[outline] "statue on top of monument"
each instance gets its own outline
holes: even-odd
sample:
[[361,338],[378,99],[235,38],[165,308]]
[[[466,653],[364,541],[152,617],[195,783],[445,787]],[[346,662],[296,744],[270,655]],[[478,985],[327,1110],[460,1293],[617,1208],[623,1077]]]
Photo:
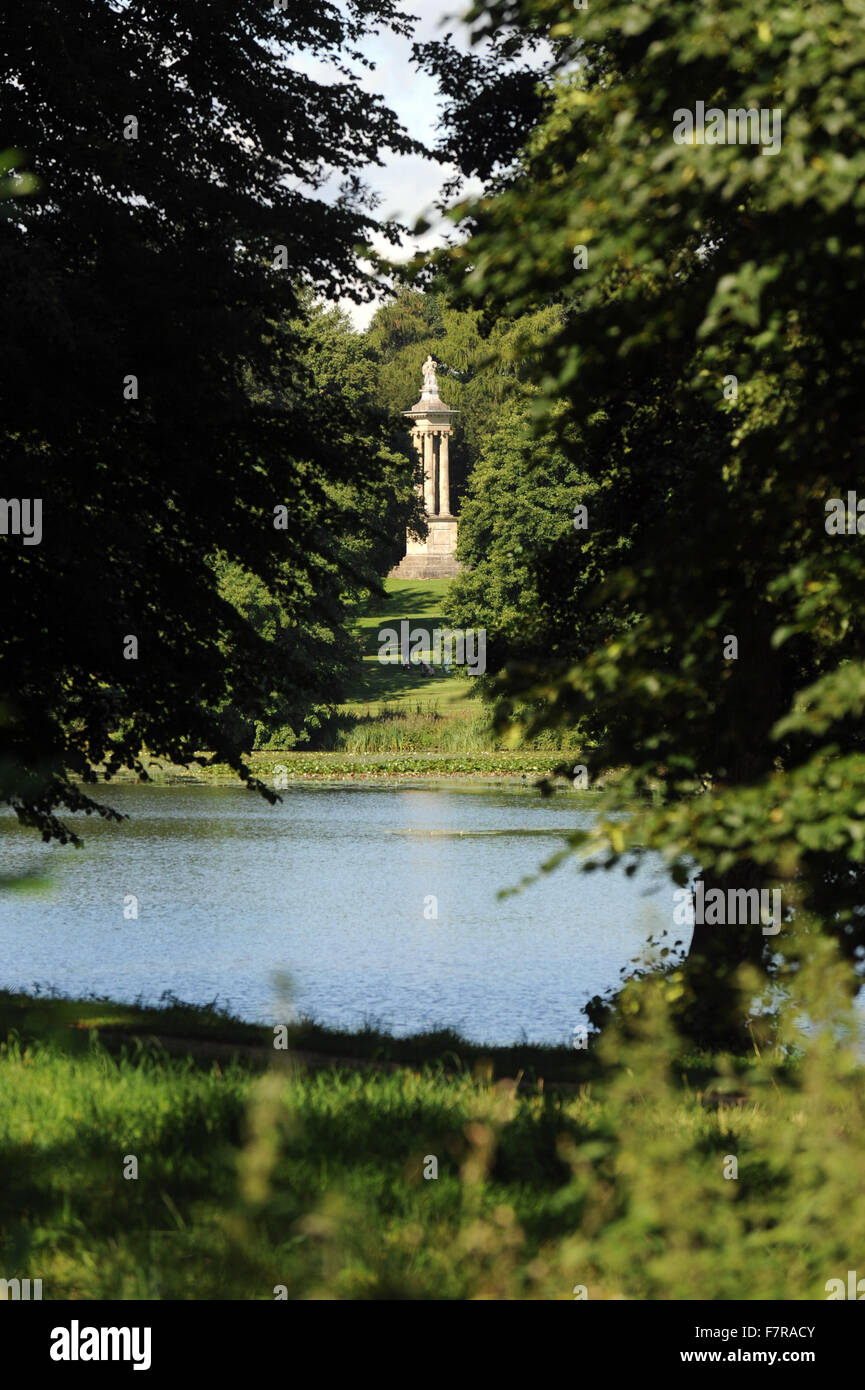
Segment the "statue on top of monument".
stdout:
[[438,386],[436,374],[437,363],[429,354],[422,367],[423,375],[423,389],[425,395],[438,396]]

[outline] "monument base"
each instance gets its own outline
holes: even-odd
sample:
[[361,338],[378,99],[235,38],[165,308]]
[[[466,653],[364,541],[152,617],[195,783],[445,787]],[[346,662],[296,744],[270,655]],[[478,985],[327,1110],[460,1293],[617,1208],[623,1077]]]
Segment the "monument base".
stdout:
[[462,566],[453,557],[441,556],[405,556],[401,562],[388,573],[388,578],[428,580],[457,577]]
[[426,540],[421,541],[408,534],[406,554],[400,563],[390,571],[388,578],[413,579],[428,579],[453,578],[460,572],[461,566],[455,557],[457,540],[458,522],[456,517],[429,517],[427,523],[428,532]]

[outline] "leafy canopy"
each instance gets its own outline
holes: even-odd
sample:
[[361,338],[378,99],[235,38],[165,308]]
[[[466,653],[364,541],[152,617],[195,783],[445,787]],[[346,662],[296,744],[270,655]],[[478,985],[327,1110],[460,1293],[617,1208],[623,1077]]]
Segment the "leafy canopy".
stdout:
[[[415,149],[390,111],[355,78],[362,39],[378,27],[408,33],[408,22],[390,0],[292,4],[288,13],[252,0],[212,0],[207,6],[72,0],[61,8],[36,0],[4,14],[0,32],[5,139],[16,153],[0,169],[15,210],[0,221],[0,273],[13,290],[7,310],[11,328],[1,344],[3,497],[43,501],[43,537],[38,546],[1,535],[5,619],[0,634],[0,797],[46,836],[70,837],[55,811],[102,810],[82,786],[94,780],[93,764],[141,769],[140,749],[184,763],[206,748],[244,774],[242,732],[271,709],[275,691],[299,714],[319,697],[324,670],[310,671],[304,630],[337,628],[355,540],[370,524],[353,504],[359,492],[380,480],[381,436],[361,433],[349,450],[339,400],[318,388],[307,358],[298,288],[363,300],[372,290],[356,252],[374,230],[394,240],[397,229],[376,222],[357,174],[383,151]],[[235,564],[262,583],[300,633],[295,652],[268,638],[218,588],[214,560]],[[273,528],[276,506],[288,509],[285,529]],[[384,506],[400,505],[392,476]],[[138,640],[138,660],[125,657],[130,635]]]
[[[570,562],[541,534],[533,557],[549,640],[504,674],[498,688],[506,701],[528,701],[534,724],[575,726],[598,743],[594,772],[629,769],[621,780],[623,820],[602,822],[593,841],[610,863],[654,849],[667,855],[680,883],[695,859],[707,874],[732,883],[783,882],[800,923],[829,929],[853,960],[865,950],[865,813],[862,714],[865,703],[865,645],[856,614],[865,581],[863,538],[827,534],[825,503],[856,487],[865,436],[861,382],[865,360],[863,320],[865,34],[857,7],[833,0],[809,6],[654,0],[639,6],[614,1],[582,10],[548,0],[475,6],[478,29],[550,36],[560,60],[555,103],[534,129],[508,185],[458,210],[469,239],[448,254],[454,290],[463,302],[514,318],[553,298],[567,310],[533,355],[537,421],[588,474],[595,490],[588,533],[570,535]],[[784,139],[774,156],[755,144],[674,143],[675,112],[707,107],[780,110]],[[803,934],[787,932],[771,944],[721,928],[701,955],[768,957]],[[651,789],[659,799],[634,813],[634,795]],[[586,269],[573,268],[577,246],[588,249]],[[730,635],[738,640],[738,659],[723,655]]]

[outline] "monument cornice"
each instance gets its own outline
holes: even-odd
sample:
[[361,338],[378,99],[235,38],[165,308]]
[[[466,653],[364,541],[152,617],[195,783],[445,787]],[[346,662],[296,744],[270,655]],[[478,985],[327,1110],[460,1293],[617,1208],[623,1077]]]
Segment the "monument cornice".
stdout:
[[461,413],[449,407],[437,397],[427,401],[421,400],[409,410],[401,412],[406,418],[416,418],[434,415],[440,415],[448,417]]

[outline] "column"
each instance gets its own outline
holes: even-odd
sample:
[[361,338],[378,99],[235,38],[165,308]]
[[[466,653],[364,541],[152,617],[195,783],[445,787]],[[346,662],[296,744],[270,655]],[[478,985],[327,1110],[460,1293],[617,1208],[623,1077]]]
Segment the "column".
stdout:
[[449,474],[449,430],[443,429],[440,436],[440,473],[439,480],[440,502],[440,514],[450,517]]
[[431,431],[425,431],[423,435],[424,489],[425,510],[428,517],[435,514],[435,463],[433,449],[433,437]]
[[[413,442],[418,454],[422,471],[423,469],[423,434],[415,428],[412,432]],[[422,502],[424,501],[425,493],[425,486],[423,476],[416,486],[417,492]]]

